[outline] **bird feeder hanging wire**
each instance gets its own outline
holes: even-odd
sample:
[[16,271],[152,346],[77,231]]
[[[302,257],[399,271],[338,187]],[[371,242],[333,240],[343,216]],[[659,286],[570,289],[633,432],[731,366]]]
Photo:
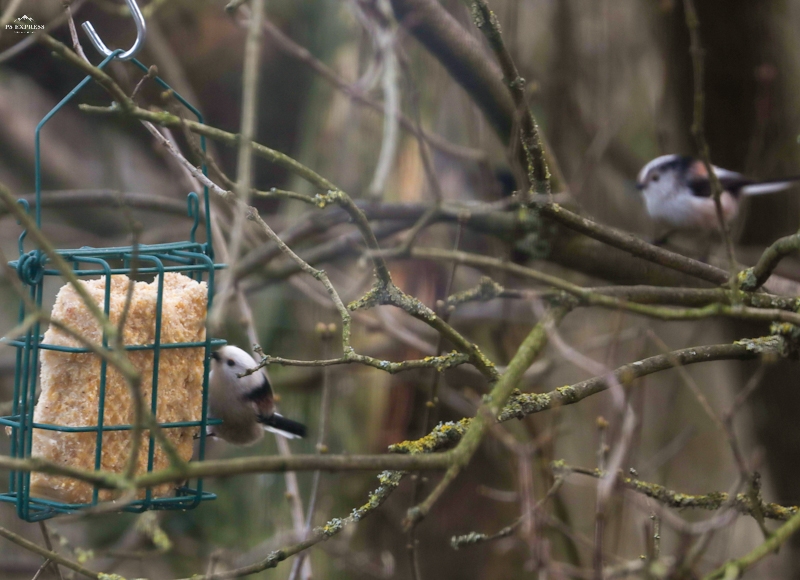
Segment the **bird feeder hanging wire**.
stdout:
[[[158,281],[154,343],[147,345],[125,345],[126,351],[153,350],[153,374],[150,405],[150,412],[156,417],[158,403],[158,366],[161,349],[204,348],[201,420],[159,424],[162,429],[189,428],[198,430],[198,460],[204,460],[207,433],[206,426],[218,423],[207,415],[209,360],[212,349],[224,344],[224,340],[212,339],[207,333],[204,342],[161,343],[161,324],[164,272],[181,272],[198,281],[206,278],[208,294],[207,309],[211,309],[214,290],[214,272],[225,265],[215,264],[211,233],[209,191],[207,185],[203,190],[206,243],[196,243],[195,236],[201,216],[199,196],[193,191],[188,196],[188,216],[194,219],[188,242],[182,242],[109,248],[82,248],[75,250],[58,250],[58,254],[73,266],[75,274],[80,277],[103,275],[105,279],[104,315],[110,314],[111,275],[131,273],[134,264],[136,273],[156,276]],[[94,468],[101,469],[103,434],[112,431],[131,431],[134,425],[104,425],[107,363],[102,359],[98,399],[97,425],[73,426],[37,423],[33,419],[40,350],[46,349],[69,353],[89,353],[88,349],[42,343],[40,323],[36,322],[24,336],[3,339],[5,343],[16,348],[16,362],[12,414],[0,419],[0,426],[11,427],[11,456],[24,459],[31,456],[33,428],[68,433],[96,432]],[[30,472],[11,472],[8,492],[0,494],[0,501],[16,504],[18,516],[26,521],[38,521],[99,504],[98,487],[94,486],[91,503],[73,504],[30,496]],[[41,310],[44,277],[60,275],[57,269],[47,268],[48,258],[41,249],[24,252],[25,230],[19,237],[19,259],[10,263],[29,290],[31,301]],[[174,497],[153,497],[149,488],[144,497],[123,506],[124,511],[141,512],[151,509],[192,509],[202,501],[216,498],[214,494],[204,491],[202,478],[179,487]],[[132,9],[139,33],[136,44],[126,53],[121,48],[109,52],[87,21],[84,26],[97,50],[108,52],[97,68],[102,69],[114,60],[128,60],[145,72],[149,68],[133,57],[143,42],[146,31],[141,13],[133,0],[126,0]],[[92,80],[88,75],[42,119],[35,129],[35,214],[37,227],[41,227],[41,171],[40,134],[44,125]],[[154,81],[171,94],[203,123],[202,114],[158,76]],[[147,472],[153,471],[155,452],[154,435],[150,433],[147,460]],[[25,302],[20,305],[20,322],[26,317]],[[201,150],[206,151],[205,136],[200,137]],[[108,338],[104,333],[102,341],[103,348],[108,348]],[[112,267],[110,262],[122,263],[122,267]],[[207,169],[204,163],[201,171],[207,176]],[[26,211],[29,205],[21,199]]]

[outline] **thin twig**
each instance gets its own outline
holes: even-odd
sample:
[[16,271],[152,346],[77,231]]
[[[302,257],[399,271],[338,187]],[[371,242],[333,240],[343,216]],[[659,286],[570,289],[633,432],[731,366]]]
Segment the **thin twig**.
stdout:
[[[484,0],[474,0],[472,14],[475,24],[485,35],[501,67],[504,82],[512,98],[517,114],[513,123],[519,127],[519,138],[522,156],[521,165],[526,174],[533,193],[542,193],[551,194],[550,175],[538,126],[527,104],[525,93],[525,80],[519,74],[516,66],[504,43],[497,18]],[[512,141],[516,140],[516,135]]]
[[[306,49],[284,34],[277,26],[265,18],[264,28],[279,50],[305,64],[324,80],[346,95],[356,103],[386,115],[386,104],[373,99],[359,88],[341,77],[332,69],[316,58]],[[439,151],[453,157],[482,163],[486,161],[486,154],[482,151],[451,143],[438,135],[424,130],[411,119],[403,115],[401,111],[397,109],[396,114],[401,127],[415,135],[419,139],[424,139]]]
[[[328,453],[327,441],[331,402],[331,382],[330,371],[326,368],[323,373],[320,402],[317,443],[315,447],[318,454]],[[322,472],[318,470],[313,475],[312,487],[309,498],[303,540],[307,539],[312,529],[313,521],[319,496],[319,492]],[[326,325],[320,322],[317,327],[317,333],[322,343],[323,356],[326,356],[329,349],[329,344],[335,332],[335,325]],[[305,552],[295,560],[288,580],[294,580],[297,576],[305,559]]]
[[360,20],[365,23],[365,28],[372,38],[376,52],[375,61],[380,65],[381,85],[385,106],[385,113],[383,117],[383,132],[381,145],[372,180],[368,188],[368,195],[375,200],[383,197],[386,182],[394,163],[399,143],[399,125],[397,116],[400,110],[400,98],[398,82],[398,58],[395,45],[396,34],[391,25],[391,21],[383,14],[378,15],[383,4],[378,3],[372,6],[370,10],[362,10],[359,2],[354,2],[353,7],[361,17]]
[[705,167],[710,183],[720,230],[725,244],[729,265],[730,278],[735,282],[735,276],[738,269],[729,227],[724,215],[721,199],[723,188],[710,161],[710,150],[705,137],[704,122],[704,51],[701,44],[699,29],[699,22],[693,0],[684,0],[684,7],[686,22],[690,37],[690,52],[692,56],[694,91],[693,123],[691,129],[697,144],[698,151]]
[[62,556],[54,551],[45,549],[34,543],[4,528],[0,527],[0,536],[16,544],[29,551],[40,555],[56,563],[60,564],[85,576],[97,580],[101,580],[101,575],[85,567],[80,564]]
[[[450,543],[451,547],[456,550],[469,546],[510,536],[524,523],[527,514],[523,514],[515,522],[490,535],[474,532],[465,535],[452,537]],[[557,475],[554,480],[553,484],[544,497],[535,504],[534,509],[539,510],[559,491],[565,481],[565,477],[561,475]]]
[[[257,125],[257,105],[262,47],[262,26],[265,10],[265,0],[251,0],[252,10],[245,40],[244,53],[244,68],[242,80],[242,102],[240,126],[240,138],[238,144],[236,191],[239,203],[235,208],[234,219],[228,250],[230,263],[237,263],[242,252],[242,247],[253,176],[253,146]],[[229,275],[224,278],[209,316],[210,329],[218,329],[222,327],[224,314],[235,293],[233,277]]]
[[66,16],[74,51],[84,60],[88,63],[90,62],[84,52],[79,40],[78,35],[72,13],[71,7],[69,2],[64,2],[64,11]]
[[225,572],[218,573],[210,576],[200,576],[196,575],[180,580],[227,580],[246,576],[278,566],[281,562],[294,555],[298,554],[319,543],[327,540],[339,533],[351,524],[357,522],[373,513],[391,494],[398,486],[402,477],[402,473],[396,472],[384,472],[379,477],[380,486],[370,494],[368,502],[360,507],[355,509],[346,518],[334,518],[325,525],[314,529],[311,537],[292,546],[271,552],[266,558],[254,564]]
[[[40,521],[39,526],[47,549],[52,552],[53,548],[46,522]],[[48,558],[48,560],[51,564],[59,580],[63,580],[63,576],[60,568],[57,563]]]

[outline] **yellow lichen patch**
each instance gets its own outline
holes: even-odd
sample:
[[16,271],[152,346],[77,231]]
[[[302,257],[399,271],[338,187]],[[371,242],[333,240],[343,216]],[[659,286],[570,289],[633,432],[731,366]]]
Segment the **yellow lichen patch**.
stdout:
[[571,386],[563,386],[556,389],[556,392],[566,401],[570,401],[576,397],[575,389]]
[[446,446],[456,442],[462,437],[471,421],[471,418],[464,418],[457,422],[449,422],[440,424],[427,435],[417,440],[411,441],[404,441],[393,445],[389,447],[390,452],[408,454],[429,453],[440,449]]

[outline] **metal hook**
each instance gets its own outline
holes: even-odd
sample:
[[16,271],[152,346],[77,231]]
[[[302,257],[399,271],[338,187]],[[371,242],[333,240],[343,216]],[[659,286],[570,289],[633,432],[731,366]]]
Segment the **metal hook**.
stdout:
[[[117,58],[124,61],[132,59],[139,51],[142,47],[146,38],[146,23],[143,15],[135,0],[126,0],[128,7],[132,14],[137,31],[137,37],[133,46],[126,52],[119,54]],[[106,57],[111,56],[113,52],[107,48],[99,36],[90,22],[86,21],[82,25],[91,42],[97,51]]]

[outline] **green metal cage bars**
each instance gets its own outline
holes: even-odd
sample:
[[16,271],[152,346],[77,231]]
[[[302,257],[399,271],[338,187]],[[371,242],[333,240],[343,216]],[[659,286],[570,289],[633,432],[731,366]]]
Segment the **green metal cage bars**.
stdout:
[[[105,276],[104,314],[108,316],[110,309],[111,275],[132,273],[134,264],[136,274],[158,277],[155,336],[153,344],[125,346],[126,350],[149,350],[153,352],[153,377],[149,408],[155,417],[158,407],[158,369],[160,353],[165,349],[204,348],[201,420],[159,424],[162,429],[194,428],[198,430],[196,460],[204,460],[207,438],[207,426],[219,422],[207,417],[209,360],[212,349],[225,342],[208,336],[203,342],[161,343],[161,319],[163,295],[163,273],[179,272],[197,281],[206,280],[208,293],[207,308],[212,306],[215,270],[225,266],[215,263],[211,237],[209,192],[206,186],[203,192],[203,209],[201,213],[199,196],[192,191],[188,196],[188,215],[194,220],[187,242],[107,248],[84,248],[58,251],[79,278]],[[96,425],[72,426],[38,423],[33,421],[40,351],[46,349],[72,353],[88,353],[89,349],[44,344],[39,321],[23,336],[1,339],[17,351],[11,415],[0,417],[0,425],[10,431],[10,451],[12,458],[30,458],[34,429],[71,433],[80,432],[96,432],[95,469],[100,469],[104,433],[133,429],[133,425],[104,425],[105,390],[107,375],[106,360],[101,361],[100,379]],[[91,502],[82,504],[67,503],[31,496],[29,472],[12,471],[9,478],[8,491],[0,494],[0,502],[15,503],[18,516],[29,522],[43,520],[98,504],[98,487],[94,487]],[[24,252],[25,230],[19,237],[19,259],[10,262],[36,307],[41,309],[45,278],[61,276],[58,271],[48,267],[48,258],[40,248]],[[124,511],[139,512],[154,509],[190,509],[217,496],[204,490],[202,479],[194,479],[178,488],[174,497],[154,497],[148,488],[145,497],[125,505]],[[40,134],[44,125],[84,87],[92,80],[88,75],[42,119],[35,130],[35,214],[37,227],[41,227],[41,191]],[[156,445],[151,431],[147,448],[147,470],[152,472]],[[195,240],[195,234],[204,213],[207,242],[201,244]],[[114,50],[97,67],[103,69],[114,59],[124,56],[123,50]],[[201,113],[176,92],[174,97],[203,122]],[[19,320],[23,321],[28,313],[23,300],[20,305]],[[144,72],[149,69],[136,59],[129,60]],[[160,77],[154,80],[164,89],[173,90]],[[108,339],[103,335],[103,347],[108,349]],[[201,137],[201,147],[205,152],[205,139]],[[27,210],[27,202],[20,200]]]

